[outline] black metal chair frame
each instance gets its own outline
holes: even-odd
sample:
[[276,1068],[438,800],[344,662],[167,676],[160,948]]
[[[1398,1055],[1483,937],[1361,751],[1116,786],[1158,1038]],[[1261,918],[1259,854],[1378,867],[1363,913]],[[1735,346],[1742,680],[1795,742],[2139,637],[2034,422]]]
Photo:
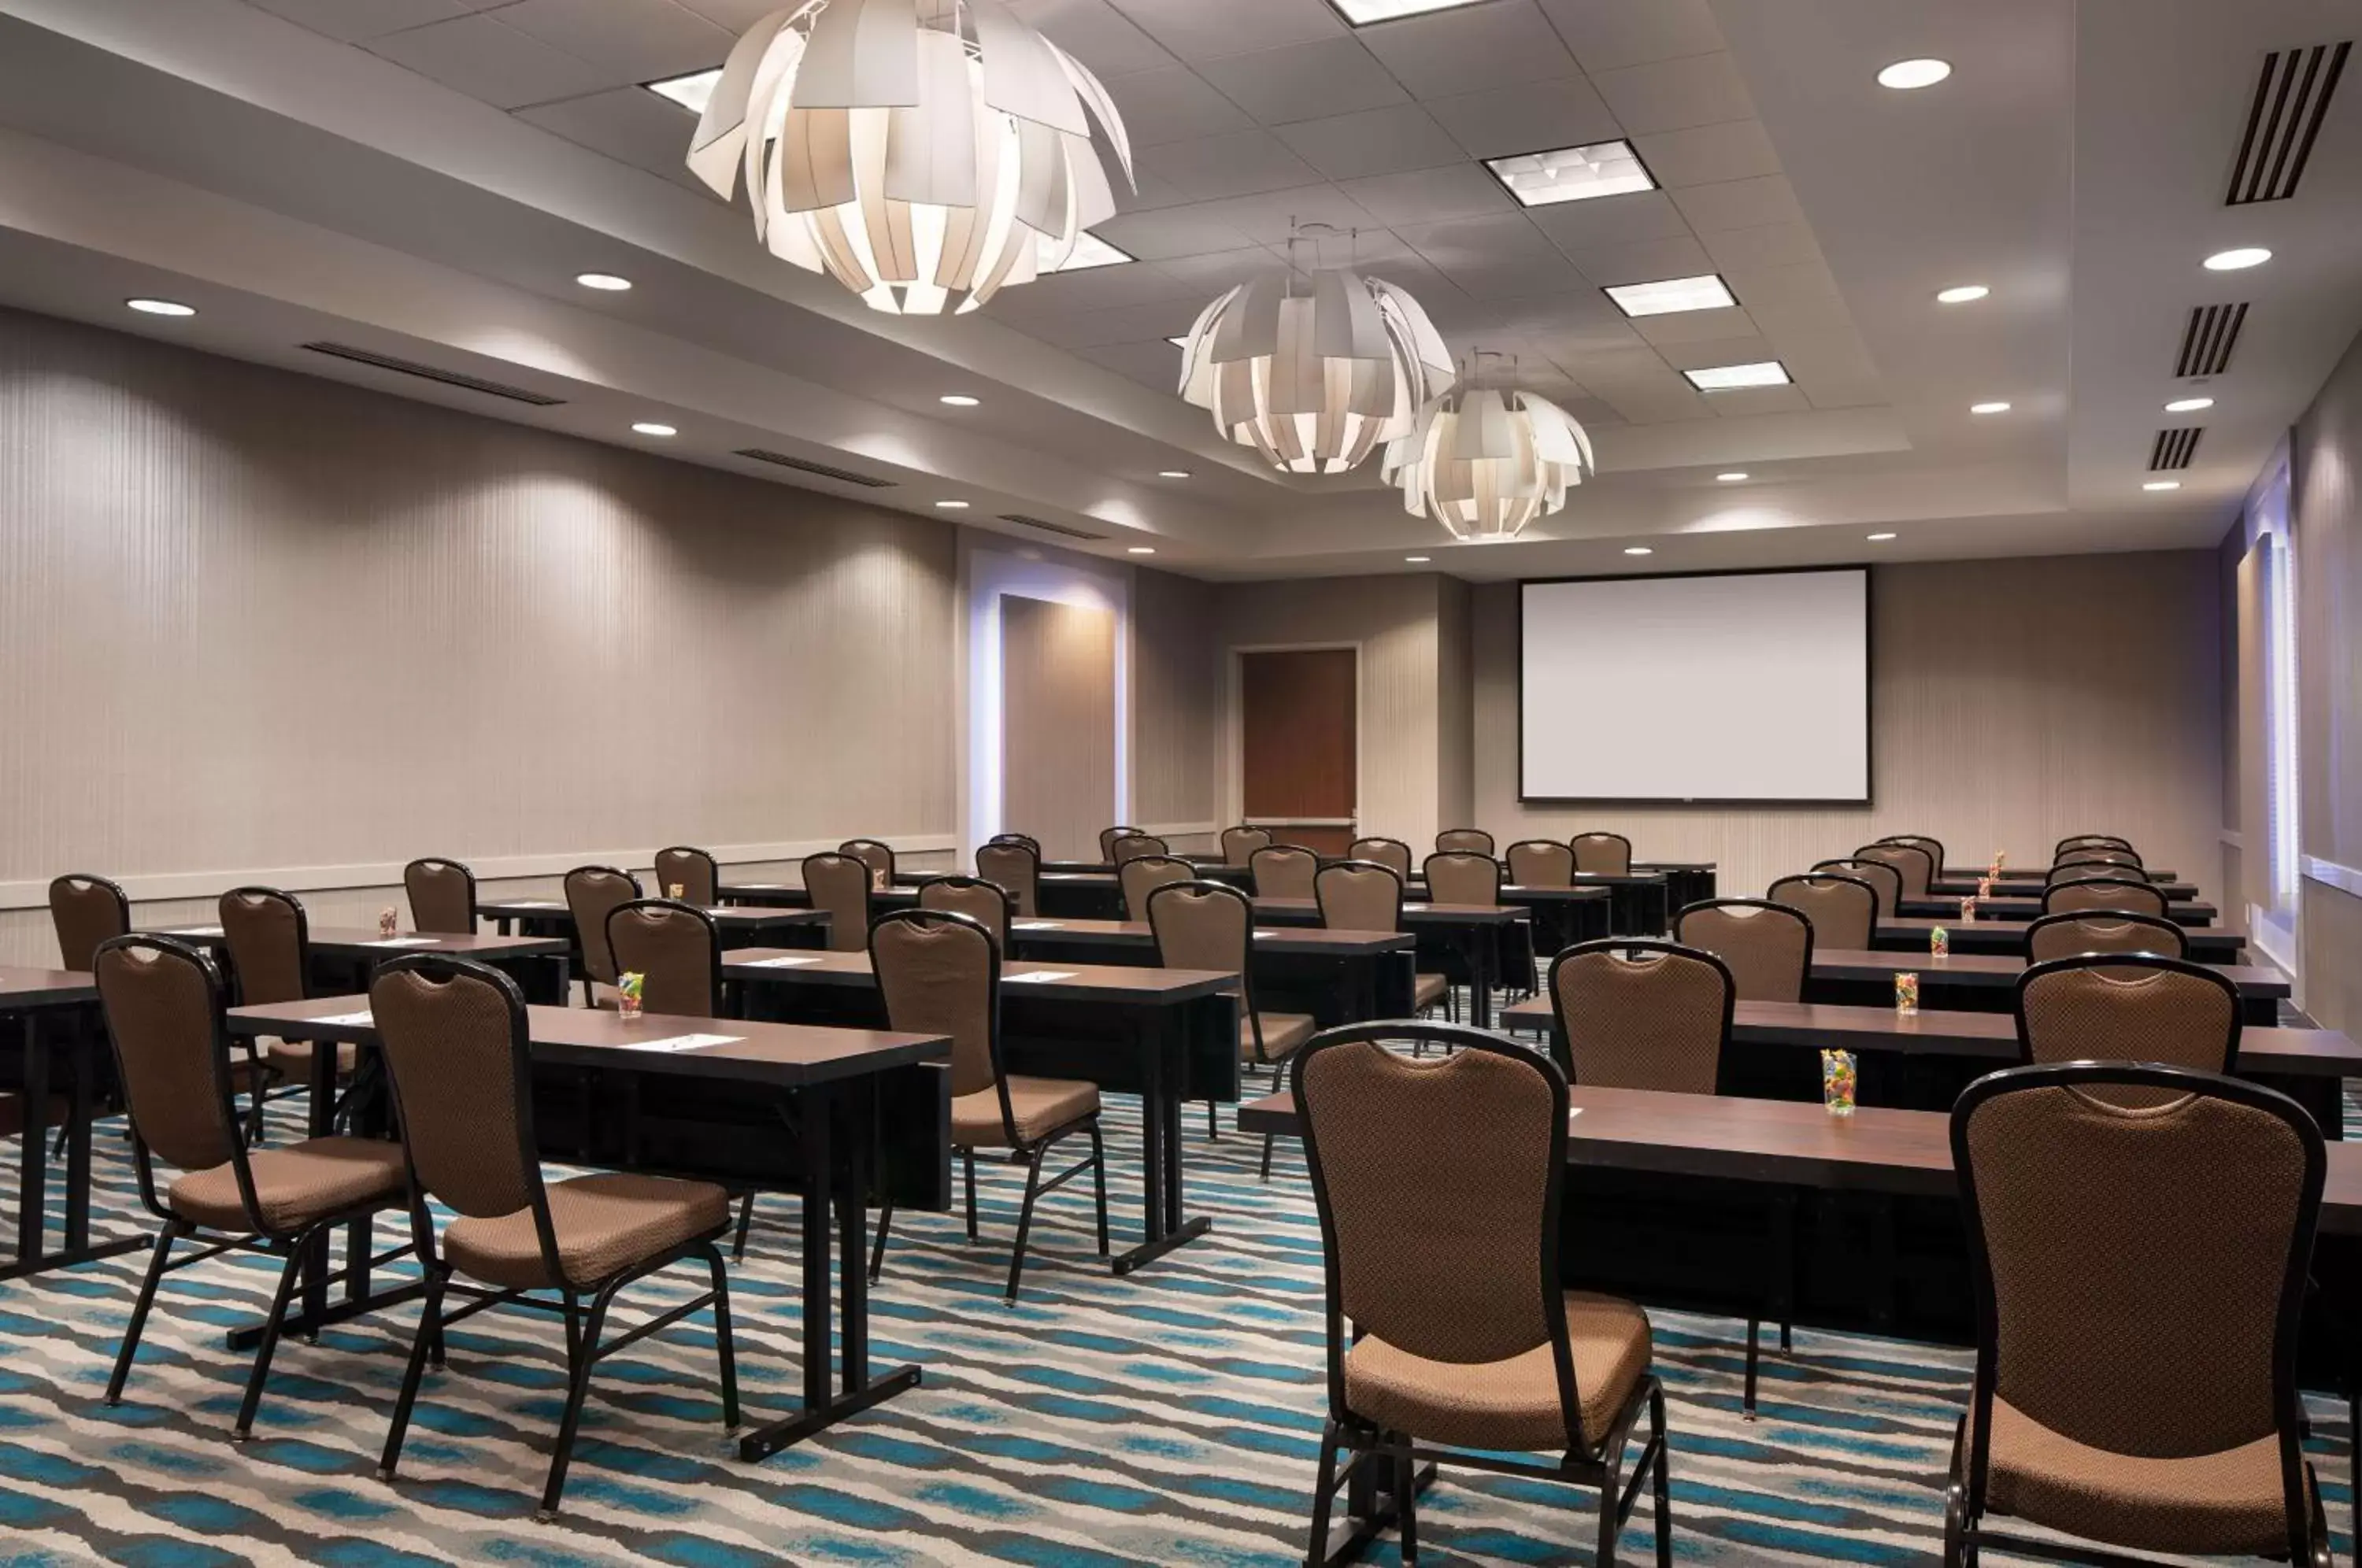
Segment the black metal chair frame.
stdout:
[[1120,824],[1101,829],[1098,835],[1101,861],[1112,864],[1113,860],[1113,844],[1118,838],[1142,834],[1142,830],[1135,826]]
[[[2003,1095],[2032,1089],[2100,1085],[2212,1096],[2276,1116],[2295,1131],[2305,1152],[2306,1169],[2280,1296],[2272,1377],[2284,1497],[2304,1501],[2288,1518],[2290,1563],[2329,1568],[2330,1536],[2315,1478],[2301,1449],[2303,1418],[2296,1360],[2325,1173],[2324,1138],[2309,1112],[2279,1092],[2238,1078],[2163,1065],[2081,1061],[2003,1069],[1971,1082],[1953,1106],[1950,1130],[1953,1161],[1966,1222],[1979,1327],[1977,1361],[1970,1410],[1959,1418],[1948,1484],[1943,1562],[1947,1568],[1974,1568],[1983,1549],[2093,1568],[2140,1568],[2158,1560],[2084,1546],[2061,1544],[1995,1531],[1984,1524],[1992,1406],[1996,1394],[1998,1309],[1969,1143],[1968,1125],[1978,1108]],[[2178,1288],[2182,1282],[2160,1282],[2160,1288]]]
[[1798,988],[1800,999],[1810,983],[1816,932],[1812,920],[1806,912],[1768,899],[1717,899],[1696,901],[1684,906],[1673,916],[1672,939],[1674,945],[1683,945],[1681,932],[1682,922],[1694,912],[1716,909],[1749,908],[1769,911],[1797,921],[1803,925],[1805,939]]
[[[721,871],[720,862],[711,853],[700,847],[690,845],[673,845],[657,852],[651,868],[660,867],[666,856],[692,856],[703,861],[710,884],[714,891],[714,902],[720,902]],[[659,868],[657,873],[658,894],[669,895]]]
[[[1871,851],[1900,851],[1917,856],[1927,863],[1928,874],[1924,883],[1925,896],[1933,897],[1933,881],[1941,875],[1941,867],[1928,850],[1921,845],[1882,840],[1860,846],[1849,858],[1880,862],[1881,856],[1871,855]],[[1898,916],[1900,903],[1912,898],[1910,881],[1898,866],[1897,874],[1903,880],[1898,899]]]
[[443,856],[421,856],[406,864],[403,872],[404,899],[411,899],[414,924],[416,921],[416,910],[410,885],[411,871],[423,867],[436,870],[447,869],[458,872],[465,880],[469,925],[471,932],[478,922],[478,882],[470,867],[458,860]]
[[1266,896],[1261,885],[1261,879],[1255,869],[1256,864],[1264,856],[1277,854],[1310,857],[1313,863],[1316,890],[1318,873],[1321,867],[1322,857],[1313,851],[1302,845],[1276,842],[1254,852],[1249,858],[1249,875],[1257,897]]
[[[1812,876],[1833,875],[1845,876],[1867,882],[1879,900],[1879,918],[1882,922],[1891,914],[1898,915],[1903,890],[1901,874],[1896,868],[1882,861],[1863,862],[1855,856],[1818,860],[1805,875]],[[1896,878],[1896,910],[1888,910],[1888,901],[1880,889],[1880,884],[1854,874],[1865,867],[1881,867]]]
[[[1341,869],[1382,871],[1393,878],[1394,893],[1393,917],[1389,930],[1399,933],[1404,929],[1401,917],[1405,898],[1405,879],[1390,867],[1381,862],[1360,859],[1333,860],[1319,867],[1314,878],[1315,902],[1323,928],[1330,928],[1331,924],[1327,900],[1321,895],[1322,878],[1331,870]],[[1447,984],[1444,1004],[1448,1018],[1457,1019],[1457,997]],[[1423,1055],[1423,1045],[1416,1045],[1415,1054]]]
[[[862,899],[859,919],[863,922],[865,931],[871,922],[871,913],[876,893],[872,871],[866,863],[840,849],[835,851],[821,851],[806,856],[799,864],[799,873],[808,896],[810,891],[810,867],[814,862],[825,859],[846,860],[861,867]],[[833,929],[832,925],[830,946],[833,944]]]
[[[1874,946],[1878,929],[1882,920],[1882,901],[1874,884],[1860,878],[1835,872],[1816,870],[1805,873],[1794,874],[1777,878],[1766,889],[1765,901],[1778,903],[1777,891],[1790,883],[1837,883],[1857,887],[1869,896],[1871,905],[1870,943]],[[1807,977],[1810,971],[1808,959]]]
[[1918,848],[1929,856],[1931,862],[1931,882],[1943,878],[1947,861],[1947,851],[1941,842],[1927,835],[1904,834],[1885,835],[1878,843]]
[[[249,1143],[261,1145],[267,1139],[266,1108],[270,1101],[304,1097],[311,1091],[308,1084],[287,1084],[284,1070],[265,1058],[252,1035],[237,1039],[246,1053],[249,1100],[248,1133]],[[296,894],[261,884],[234,888],[221,896],[216,907],[234,899],[265,898],[287,904],[294,914],[297,971],[305,997],[311,993],[312,956],[308,936],[308,911]],[[373,1084],[373,1075],[358,1070],[344,1094],[334,1102],[328,1124],[332,1129],[348,1123],[351,1110]],[[245,987],[230,946],[224,922],[224,951],[229,955],[230,993],[239,1004],[245,1001]],[[336,1051],[336,1045],[314,1041],[312,1049]]]
[[1258,848],[1269,846],[1277,841],[1270,830],[1252,823],[1242,822],[1222,830],[1218,838],[1221,853],[1227,862],[1231,853],[1229,841],[1231,834],[1239,833],[1250,833],[1261,835],[1264,843],[1254,846]]
[[1578,877],[1585,874],[1581,867],[1581,851],[1579,845],[1584,840],[1613,840],[1621,844],[1624,851],[1625,874],[1629,874],[1632,863],[1632,843],[1627,835],[1606,830],[1594,830],[1572,835],[1566,843],[1571,852],[1576,856]]
[[[392,1481],[426,1364],[446,1365],[446,1331],[478,1312],[506,1304],[557,1314],[565,1323],[568,1387],[537,1519],[554,1519],[566,1482],[591,1372],[599,1362],[710,1307],[713,1309],[725,1429],[734,1431],[740,1424],[726,1270],[715,1244],[725,1224],[596,1283],[584,1304],[581,1288],[569,1284],[534,1288],[556,1294],[556,1300],[524,1287],[497,1288],[459,1281],[440,1254],[427,1196],[421,1187],[405,1137],[414,1242],[425,1275],[425,1302],[379,1469],[380,1480]],[[380,967],[379,977],[415,971],[440,984],[462,977],[492,984],[508,1002],[518,1152],[530,1186],[531,1204],[546,1277],[567,1280],[548,1209],[532,1112],[532,1064],[524,1001],[513,978],[487,966],[438,954],[402,956]],[[641,1279],[692,1256],[707,1264],[712,1284],[709,1291],[602,1343],[608,1311],[621,1291]],[[458,1295],[470,1303],[455,1313],[443,1312],[445,1297]],[[388,1073],[398,1111],[402,1101],[399,1077]]]
[[[1646,1485],[1652,1485],[1659,1568],[1671,1568],[1672,1548],[1664,1395],[1654,1372],[1643,1372],[1622,1408],[1594,1443],[1585,1430],[1565,1324],[1561,1247],[1569,1101],[1568,1078],[1551,1061],[1487,1031],[1424,1022],[1391,1021],[1344,1026],[1319,1033],[1298,1052],[1291,1081],[1300,1113],[1300,1132],[1323,1238],[1326,1368],[1330,1411],[1324,1423],[1307,1564],[1349,1562],[1389,1526],[1399,1527],[1402,1561],[1414,1562],[1417,1550],[1416,1497],[1441,1463],[1504,1474],[1595,1487],[1601,1493],[1597,1562],[1613,1563],[1616,1544]],[[1325,1049],[1408,1038],[1457,1050],[1487,1052],[1519,1063],[1544,1077],[1552,1096],[1546,1199],[1540,1227],[1542,1309],[1551,1331],[1568,1443],[1556,1465],[1517,1461],[1494,1453],[1421,1444],[1407,1434],[1384,1430],[1352,1414],[1346,1402],[1344,1370],[1348,1330],[1342,1315],[1335,1226],[1313,1118],[1306,1110],[1305,1065]],[[1331,1550],[1329,1538],[1335,1495],[1341,1487],[1352,1487],[1348,1505],[1352,1529],[1347,1540]],[[1644,1406],[1650,1417],[1650,1433],[1625,1483],[1620,1476],[1624,1451]],[[1391,1472],[1365,1476],[1384,1461]],[[1336,1459],[1341,1448],[1350,1455],[1341,1469]]]
[[2085,847],[2113,848],[2131,851],[2134,847],[2129,840],[2115,835],[2095,834],[2078,834],[2062,838],[2054,846],[2053,856],[2055,862],[2058,856],[2071,849]]
[[[2025,1010],[2026,991],[2046,977],[2058,973],[2095,968],[2144,970],[2181,974],[2220,988],[2228,1003],[2228,1022],[2221,1071],[2225,1075],[2235,1074],[2243,1026],[2243,1004],[2238,989],[2220,966],[2196,963],[2184,958],[2145,953],[2088,953],[2029,965],[2017,977],[2012,998],[2021,1065],[2034,1065],[2033,1047]],[[2115,918],[2114,911],[2073,911]]]
[[1140,922],[1147,919],[1145,908],[1134,909],[1128,895],[1124,890],[1124,874],[1133,866],[1160,863],[1175,867],[1185,873],[1187,880],[1198,880],[1198,868],[1187,861],[1169,854],[1142,856],[1122,863],[1116,869],[1119,894],[1124,919],[1131,922]]
[[[862,862],[870,874],[874,888],[892,888],[895,884],[898,865],[895,853],[890,845],[873,839],[856,838],[845,841],[838,846],[837,853]],[[867,851],[882,852],[885,870],[883,883],[877,882],[877,869],[871,863]]]
[[[1035,912],[1039,910],[1041,853],[1039,844],[1024,835],[1008,834],[988,841],[987,847],[1024,849],[1030,858],[1027,875],[1028,887],[1023,890],[1003,887],[1003,891],[1010,896],[1012,913],[1028,904]],[[989,881],[979,875],[977,879]]]
[[[111,878],[97,874],[68,873],[52,878],[48,888],[54,924],[56,898],[60,889],[85,885],[102,890],[110,896],[116,913],[116,928],[112,935],[128,934],[131,930],[129,900],[120,884]],[[52,1160],[63,1158],[72,1129],[70,1120],[58,1127],[50,1154]],[[61,939],[61,955],[63,966],[70,970],[77,967],[63,952]]]
[[[1273,1091],[1277,1092],[1281,1064],[1266,1058],[1259,1011],[1254,1001],[1252,968],[1253,921],[1253,900],[1236,888],[1205,879],[1181,883],[1167,883],[1150,891],[1137,918],[1145,919],[1157,944],[1160,966],[1171,967],[1156,924],[1154,908],[1160,895],[1176,889],[1198,892],[1219,892],[1236,900],[1244,909],[1247,949],[1238,967],[1241,980],[1241,1003],[1252,1032],[1255,1064],[1269,1069]],[[1209,1141],[1219,1141],[1218,1101],[1208,1099]],[[1275,1135],[1265,1134],[1262,1176],[1267,1180]]]
[[2178,958],[2188,958],[2187,930],[2169,919],[2130,911],[2114,911],[2101,910],[2077,910],[2040,915],[2027,925],[2025,952],[2030,962],[2037,935],[2043,929],[2089,919],[2119,922],[2170,934],[2173,950],[2164,955]]
[[2052,899],[2065,889],[2082,890],[2096,888],[2128,889],[2157,902],[2158,918],[2170,918],[2170,902],[2156,884],[2120,878],[2084,878],[2046,885],[2042,900],[2042,913],[2150,913],[2147,911],[2100,910],[2089,905],[2078,910],[2059,911],[2052,908]]
[[1566,857],[1568,886],[1573,885],[1572,879],[1575,873],[1574,852],[1571,843],[1544,839],[1527,839],[1512,843],[1504,853],[1503,858],[1506,873],[1524,885],[1558,885],[1526,883],[1523,878],[1517,878],[1515,869],[1517,854],[1520,850],[1548,850],[1562,853]]
[[1374,845],[1388,845],[1400,850],[1405,867],[1397,875],[1407,879],[1410,869],[1418,861],[1407,842],[1384,836],[1366,836],[1354,839],[1349,846],[1347,855],[1341,858],[1348,861],[1363,861],[1385,866],[1389,869],[1395,868],[1383,861],[1374,861],[1365,854],[1353,853]]
[[1021,845],[1033,851],[1038,860],[1041,854],[1041,845],[1039,840],[1032,835],[1015,833],[1003,833],[995,834],[988,840],[987,844],[1012,844]]
[[2092,856],[2091,858],[2063,859],[2054,863],[2045,874],[2046,887],[2061,881],[2088,878],[2094,868],[2105,868],[2110,874],[2120,876],[2125,879],[2147,882],[2153,881],[2136,857],[2129,861],[2113,857],[2111,852],[2076,851],[2070,854]]
[[[636,876],[628,871],[610,866],[591,864],[570,868],[561,879],[561,898],[567,906],[569,916],[573,916],[572,883],[577,877],[590,873],[598,873],[620,878],[631,887],[631,901],[643,898],[644,889]],[[575,935],[575,958],[579,970],[586,1006],[595,1005],[594,979],[587,960],[587,942],[578,916]]]
[[[1477,853],[1491,857],[1497,850],[1497,841],[1488,830],[1473,827],[1459,827],[1439,831],[1437,836],[1437,845],[1432,853]],[[1481,850],[1462,850],[1446,851],[1440,847],[1443,838],[1463,834],[1480,835],[1485,843]]]
[[923,900],[928,889],[939,887],[962,890],[973,889],[988,890],[999,896],[1002,903],[1003,928],[1008,929],[1017,918],[1016,900],[1011,890],[986,878],[955,873],[930,876],[917,887],[915,908],[926,908]]

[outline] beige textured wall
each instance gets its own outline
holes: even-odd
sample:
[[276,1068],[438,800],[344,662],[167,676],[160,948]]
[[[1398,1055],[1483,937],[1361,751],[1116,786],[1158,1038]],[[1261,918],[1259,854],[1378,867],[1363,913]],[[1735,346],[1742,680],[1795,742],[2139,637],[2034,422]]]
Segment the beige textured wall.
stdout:
[[1957,861],[1976,861],[1999,846],[2016,863],[2045,860],[2058,836],[2087,830],[2126,834],[2157,863],[2209,876],[2217,865],[2222,789],[2219,599],[2213,551],[1897,565],[1877,569],[1873,585],[1873,807],[1863,809],[1525,808],[1517,802],[1517,586],[1479,586],[1473,611],[1477,817],[1504,841],[1608,827],[1630,835],[1640,858],[1716,860],[1726,895],[1759,894],[1771,879],[1893,831],[1933,834]]
[[534,874],[530,887],[589,856],[632,858],[675,841],[783,855],[855,834],[947,844],[954,828],[955,544],[948,525],[44,318],[0,312],[0,961],[45,961],[52,950],[39,885],[64,869],[110,873],[162,900],[142,917],[178,921],[204,912],[216,890],[249,879],[297,884],[324,923],[374,913],[404,859],[433,852]]
[[1037,838],[1046,859],[1095,859],[1098,833],[1116,816],[1116,615],[1109,610],[1008,595],[1001,597],[1003,737],[1001,747],[1004,831],[1024,832]]
[[1438,579],[1439,749],[1439,828],[1471,824],[1475,814],[1473,657],[1471,611],[1473,591],[1469,584],[1455,578]]
[[[1213,618],[1216,591],[1209,583],[1142,569],[1133,575],[1131,592],[1131,819],[1140,825],[1161,827],[1202,823],[1218,830],[1216,757],[1221,733],[1221,691],[1214,649]],[[1174,839],[1176,847],[1199,847],[1195,836]]]
[[2362,1028],[2362,337],[2358,337],[2294,433],[2291,447],[2291,507],[2295,535],[2300,701],[2301,851],[2307,857],[2301,909],[2305,1007],[2320,1023],[2350,1031]]

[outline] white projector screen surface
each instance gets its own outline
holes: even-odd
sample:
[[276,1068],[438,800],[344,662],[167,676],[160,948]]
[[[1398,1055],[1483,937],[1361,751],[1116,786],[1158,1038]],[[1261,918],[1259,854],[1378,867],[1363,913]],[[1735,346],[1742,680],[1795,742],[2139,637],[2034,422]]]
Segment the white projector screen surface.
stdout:
[[1867,803],[1870,798],[1868,571],[1835,570],[1521,583],[1521,798],[1534,800],[1720,803],[1789,801]]

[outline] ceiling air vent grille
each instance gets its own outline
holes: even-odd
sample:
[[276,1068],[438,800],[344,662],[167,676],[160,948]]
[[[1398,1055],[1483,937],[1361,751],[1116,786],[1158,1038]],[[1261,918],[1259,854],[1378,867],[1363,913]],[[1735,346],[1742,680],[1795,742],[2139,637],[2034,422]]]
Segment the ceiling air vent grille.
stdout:
[[539,407],[561,406],[563,399],[349,346],[316,340],[300,346],[309,351]]
[[1088,541],[1103,541],[1106,536],[1027,515],[1026,514],[999,514],[999,520],[1072,538]]
[[881,479],[762,448],[736,449],[734,456],[869,488],[893,488],[897,481]]
[[2159,430],[2154,439],[2148,466],[2151,472],[2189,469],[2203,431],[2202,427],[2183,427]]
[[2294,194],[2346,61],[2350,42],[2267,53],[2257,82],[2226,195],[2228,206],[2288,199]]
[[2214,304],[2193,307],[2189,317],[2173,373],[2177,378],[2209,377],[2225,372],[2249,306],[2242,303],[2234,304]]

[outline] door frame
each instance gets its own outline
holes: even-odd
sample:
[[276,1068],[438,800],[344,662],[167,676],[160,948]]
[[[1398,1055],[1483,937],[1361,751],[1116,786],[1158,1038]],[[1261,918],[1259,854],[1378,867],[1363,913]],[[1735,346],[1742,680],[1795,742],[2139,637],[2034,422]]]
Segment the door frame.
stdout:
[[1363,644],[1358,640],[1328,640],[1308,642],[1229,644],[1225,656],[1225,708],[1222,815],[1218,829],[1243,822],[1243,753],[1242,655],[1348,650],[1354,656],[1353,698],[1355,713],[1353,773],[1356,801],[1353,825],[1355,836],[1366,836],[1367,794],[1365,730],[1363,706]]

